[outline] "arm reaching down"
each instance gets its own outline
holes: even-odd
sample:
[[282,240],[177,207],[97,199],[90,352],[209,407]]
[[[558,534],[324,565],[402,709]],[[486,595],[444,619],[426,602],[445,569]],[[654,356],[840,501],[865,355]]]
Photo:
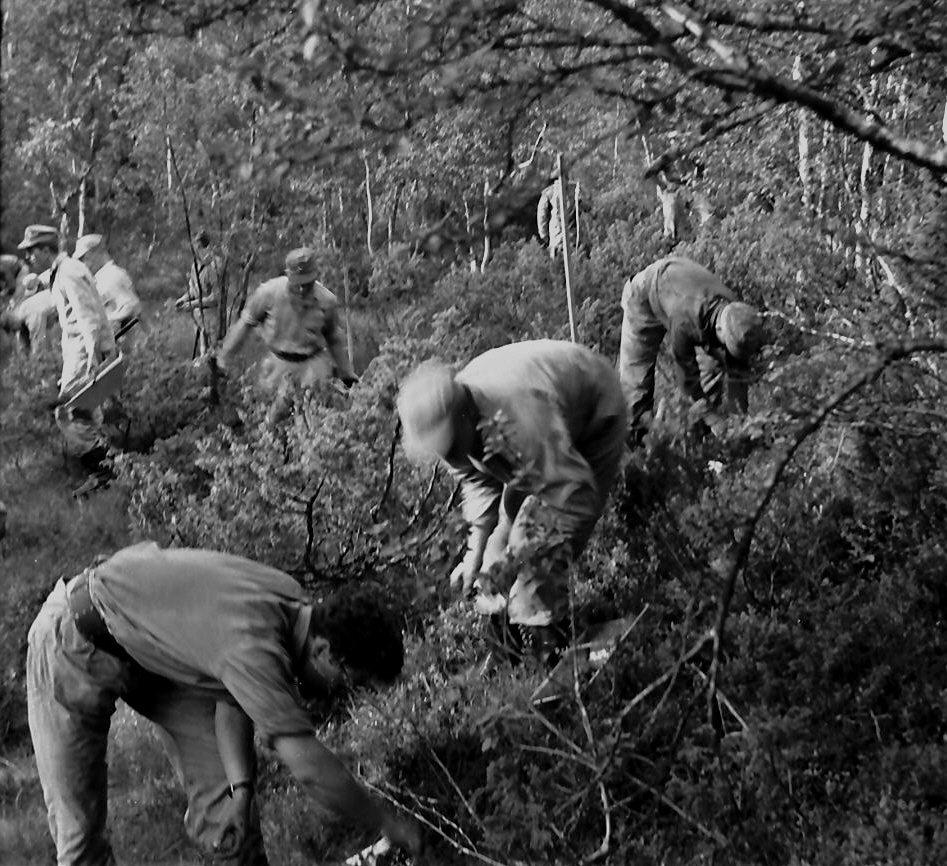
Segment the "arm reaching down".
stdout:
[[314,801],[322,807],[349,819],[352,823],[383,834],[397,847],[418,853],[421,847],[420,831],[413,821],[401,818],[387,811],[359,784],[337,757],[313,736],[282,736],[274,739],[274,746],[279,756],[296,779]]

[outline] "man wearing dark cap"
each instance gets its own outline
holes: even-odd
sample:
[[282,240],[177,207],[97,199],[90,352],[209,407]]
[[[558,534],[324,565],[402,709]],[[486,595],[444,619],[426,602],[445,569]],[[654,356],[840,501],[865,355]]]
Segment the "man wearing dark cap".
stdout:
[[623,316],[619,368],[620,377],[630,417],[629,444],[637,444],[647,431],[654,402],[655,369],[661,343],[667,333],[681,391],[695,403],[690,416],[719,436],[725,428],[724,413],[747,410],[751,362],[762,343],[761,317],[754,308],[742,302],[710,271],[693,261],[682,257],[667,257],[654,262],[625,284],[622,297]]
[[[565,341],[539,340],[511,344],[483,353],[456,374],[441,362],[425,362],[403,381],[397,402],[406,454],[414,460],[441,459],[461,483],[468,531],[466,556],[450,576],[452,586],[475,596],[475,609],[493,617],[494,626],[508,620],[515,638],[530,644],[539,661],[551,664],[564,643],[569,594],[568,572],[572,560],[582,552],[601,514],[617,474],[622,454],[626,421],[621,389],[612,363],[590,349]],[[504,564],[519,570],[513,576]]]
[[311,603],[290,575],[240,557],[206,550],[163,549],[147,541],[125,549],[70,580],[59,580],[30,629],[27,658],[28,719],[51,831],[61,866],[111,866],[114,862],[106,828],[107,798],[106,752],[110,720],[119,699],[155,723],[188,800],[184,824],[189,836],[217,862],[246,866],[266,866],[255,792],[254,732],[271,747],[314,801],[357,825],[385,835],[393,845],[417,851],[421,843],[417,825],[384,809],[317,738],[305,702],[318,697],[337,699],[350,686],[375,680],[394,682],[403,665],[403,639],[395,620],[368,591],[348,590],[322,603]]
[[338,320],[338,303],[335,295],[317,280],[317,262],[315,252],[307,247],[291,251],[286,258],[286,274],[263,282],[252,294],[239,319],[227,335],[216,360],[219,367],[226,370],[232,357],[242,345],[250,329],[261,327],[263,340],[269,352],[262,362],[261,385],[276,395],[267,415],[270,424],[280,420],[290,412],[294,391],[335,375],[348,387],[357,380],[348,361]]
[[116,348],[112,330],[102,301],[96,289],[93,276],[84,264],[60,252],[58,231],[51,226],[32,225],[27,227],[23,240],[18,246],[33,271],[37,273],[50,269],[49,290],[57,311],[62,333],[61,341],[63,362],[60,384],[60,404],[56,410],[56,421],[65,438],[67,451],[78,458],[87,470],[94,473],[101,471],[101,462],[106,455],[106,441],[102,431],[102,408],[88,409],[70,408],[65,399],[91,380],[97,367],[115,355]]

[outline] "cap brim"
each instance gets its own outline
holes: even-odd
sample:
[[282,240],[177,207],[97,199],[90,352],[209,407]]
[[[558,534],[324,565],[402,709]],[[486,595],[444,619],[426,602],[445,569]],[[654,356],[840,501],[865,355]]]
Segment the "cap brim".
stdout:
[[314,271],[309,273],[297,274],[288,274],[289,285],[304,285],[310,283],[315,282],[318,274]]

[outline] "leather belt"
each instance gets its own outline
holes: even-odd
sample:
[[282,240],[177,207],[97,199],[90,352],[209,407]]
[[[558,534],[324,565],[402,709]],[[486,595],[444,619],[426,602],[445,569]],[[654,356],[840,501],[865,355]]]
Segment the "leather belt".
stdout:
[[319,354],[320,354],[320,350],[309,354],[286,352],[276,350],[272,350],[272,353],[281,360],[291,363],[301,363],[309,360]]
[[94,605],[91,596],[89,582],[93,572],[87,570],[72,580],[67,588],[68,603],[77,631],[95,647],[120,659],[130,661],[130,657],[109,631],[103,618]]

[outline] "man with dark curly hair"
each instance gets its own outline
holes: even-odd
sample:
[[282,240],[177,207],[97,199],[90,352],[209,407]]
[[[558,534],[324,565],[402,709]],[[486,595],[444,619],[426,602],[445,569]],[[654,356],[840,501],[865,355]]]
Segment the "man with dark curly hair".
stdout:
[[357,590],[320,602],[309,602],[298,583],[285,573],[241,557],[205,550],[167,548],[148,541],[125,549],[68,581],[60,579],[30,629],[27,662],[28,720],[59,864],[102,866],[115,863],[106,829],[107,793],[106,751],[110,719],[119,698],[156,724],[189,800],[184,823],[189,836],[218,862],[254,866],[267,864],[255,796],[254,732],[270,746],[316,803],[386,837],[394,846],[417,851],[421,840],[416,823],[385,810],[352,776],[339,759],[316,738],[306,702],[317,697],[337,697],[344,688],[374,680],[392,682],[400,674],[404,656],[402,636],[394,617],[366,592]]

